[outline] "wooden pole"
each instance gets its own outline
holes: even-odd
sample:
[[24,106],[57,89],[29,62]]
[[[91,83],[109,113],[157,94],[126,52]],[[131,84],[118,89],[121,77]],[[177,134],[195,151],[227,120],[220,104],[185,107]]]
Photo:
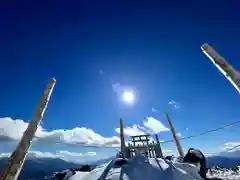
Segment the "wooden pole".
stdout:
[[159,146],[159,152],[161,157],[163,157],[163,154],[160,142],[157,134],[154,136],[156,137],[156,141]]
[[123,121],[124,120],[120,119],[120,141],[121,145],[120,143],[121,149],[122,154],[123,152],[124,158],[125,156],[125,145],[124,134],[123,125]]
[[168,121],[172,134],[173,137],[175,141],[179,154],[181,157],[184,157],[184,153],[182,147],[178,138],[176,134],[175,130],[168,114],[166,112],[166,117]]
[[40,103],[36,111],[36,113],[34,119],[30,122],[21,139],[17,147],[13,153],[11,155],[7,166],[3,172],[0,177],[0,180],[17,180],[25,160],[26,156],[31,145],[31,143],[34,137],[37,130],[39,124],[43,117],[44,113],[46,109],[52,92],[55,85],[56,81],[55,79],[52,79],[40,100]]
[[240,72],[236,70],[232,65],[227,62],[227,60],[223,57],[210,46],[210,45],[206,43],[201,46],[201,49],[203,52],[212,62],[219,70],[229,81],[235,88],[240,94]]

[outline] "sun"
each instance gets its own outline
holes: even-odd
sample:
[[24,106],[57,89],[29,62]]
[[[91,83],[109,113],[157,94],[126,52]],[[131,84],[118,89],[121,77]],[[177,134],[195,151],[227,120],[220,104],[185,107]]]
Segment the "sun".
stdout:
[[135,97],[133,92],[131,91],[124,91],[122,95],[122,98],[124,102],[130,104],[134,102]]

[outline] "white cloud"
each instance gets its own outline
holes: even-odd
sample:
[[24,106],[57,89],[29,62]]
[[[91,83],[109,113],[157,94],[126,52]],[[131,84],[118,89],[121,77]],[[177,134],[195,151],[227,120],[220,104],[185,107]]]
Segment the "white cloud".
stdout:
[[179,132],[175,134],[179,137],[182,137],[181,133]]
[[145,127],[149,129],[152,133],[156,133],[169,131],[170,130],[166,127],[158,120],[153,117],[147,117],[143,124],[144,124]]
[[[57,158],[70,162],[81,163],[95,161],[106,157],[99,155],[95,152],[89,152],[83,153],[75,152],[71,152],[63,150],[62,151],[52,152],[31,151],[28,152],[27,157],[28,158],[52,158],[56,159]],[[8,157],[12,154],[10,153],[0,153],[0,158]]]
[[231,158],[239,157],[240,155],[240,142],[238,141],[234,141],[236,142],[230,142],[224,143],[223,148],[222,146],[221,150],[218,155],[220,156],[233,157]]
[[[99,146],[105,146],[114,147],[119,146],[120,141],[119,137],[115,136],[111,137],[104,137],[90,129],[83,127],[77,127],[69,130],[65,130],[61,129],[49,131],[48,131],[41,127],[43,126],[39,126],[38,131],[37,129],[35,141],[52,142],[56,143],[56,142],[60,143],[75,144],[80,144],[84,146],[92,146],[90,145]],[[18,141],[21,139],[23,133],[27,127],[28,123],[18,119],[17,120],[13,120],[10,118],[0,118],[0,141],[7,141],[11,140]]]
[[111,138],[104,137],[90,129],[83,127],[77,127],[70,130],[54,130],[50,132],[44,132],[42,136],[38,139],[40,140],[53,141],[58,142],[62,142],[70,144],[92,145],[101,146],[115,146],[119,144],[119,139],[117,136],[109,137]]
[[10,157],[11,153],[0,153],[0,158]]
[[16,119],[18,120],[12,120],[11,118],[5,117],[7,118],[0,118],[0,139],[3,140],[4,138],[9,139],[15,140],[19,140],[23,133],[27,127],[28,123],[26,123],[22,120]]
[[[91,129],[84,127],[78,127],[71,129],[66,130],[62,129],[59,129],[48,131],[40,125],[36,133],[34,140],[35,143],[39,142],[40,143],[47,143],[49,144],[54,143],[75,144],[83,146],[104,147],[120,147],[120,140],[118,136],[105,137],[95,132]],[[28,123],[22,120],[18,119],[14,120],[10,118],[0,118],[0,142],[7,141],[19,141],[28,125]],[[163,125],[160,121],[152,117],[148,117],[143,121],[143,125],[138,125],[128,126],[124,128],[124,133],[126,136],[130,136],[146,134],[155,134],[161,132],[169,131],[169,129]],[[120,133],[120,129],[116,127],[115,132]]]
[[172,99],[169,103],[169,105],[172,105],[175,109],[179,109],[180,107],[180,103],[177,102],[173,100]]
[[[143,121],[143,126],[139,125],[128,126],[124,128],[124,134],[127,136],[141,135],[146,134],[156,134],[156,133],[169,131],[170,130],[166,127],[158,120],[153,117],[147,117],[145,121]],[[120,128],[116,128],[115,131],[118,133],[120,133]]]
[[240,142],[228,142],[224,144],[224,148],[223,149],[228,151],[229,150],[235,150],[233,151],[238,150],[240,149]]
[[[51,147],[51,143],[58,143],[75,144],[84,146],[88,146],[111,147],[119,147],[120,143],[119,137],[115,136],[109,137],[105,137],[95,132],[91,129],[84,127],[77,127],[69,130],[59,129],[48,131],[40,125],[36,133],[34,141],[35,143],[40,142],[49,144]],[[60,158],[67,161],[76,162],[93,161],[105,158],[107,158],[107,156],[104,157],[99,155],[94,152],[90,152],[84,153],[64,151],[50,152],[33,151],[29,150],[28,157],[44,158],[44,157],[51,158]],[[0,143],[3,141],[19,141],[21,138],[29,123],[19,119],[14,120],[8,117],[9,118],[0,118]],[[148,117],[143,121],[142,125],[138,125],[128,126],[124,128],[125,135],[130,136],[146,134],[146,133],[151,134],[167,131],[169,131],[169,129],[163,125],[160,121],[152,117]],[[0,153],[0,157],[8,157],[11,153]],[[119,127],[114,130],[119,134]],[[167,152],[171,153],[171,150],[164,150],[167,154]]]
[[152,112],[158,113],[160,111],[154,108],[150,109],[152,110]]
[[[143,127],[142,127],[139,125],[134,125],[130,127],[128,126],[124,128],[124,134],[128,136],[132,136],[145,134],[144,130],[143,132]],[[120,133],[120,128],[116,128],[115,131],[118,133]]]

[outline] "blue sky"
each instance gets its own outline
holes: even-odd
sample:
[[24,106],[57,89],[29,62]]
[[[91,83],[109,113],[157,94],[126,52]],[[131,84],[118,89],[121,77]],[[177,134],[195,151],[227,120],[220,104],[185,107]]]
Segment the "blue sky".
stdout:
[[[4,140],[5,146],[0,146],[0,152],[11,152],[16,143],[17,136],[21,135],[20,126],[24,128],[24,124],[30,121],[45,87],[52,77],[56,77],[57,83],[41,127],[45,131],[50,132],[62,130],[68,130],[72,133],[76,127],[82,128],[80,134],[83,128],[88,128],[105,138],[111,138],[119,135],[114,129],[119,127],[119,119],[123,118],[124,124],[133,130],[134,124],[144,128],[144,117],[153,117],[161,122],[162,126],[169,127],[163,113],[169,112],[177,131],[183,136],[191,135],[209,129],[224,125],[239,119],[239,94],[203,53],[199,47],[207,41],[237,69],[240,69],[238,48],[240,43],[240,14],[237,1],[212,3],[208,1],[179,3],[175,2],[141,1],[74,1],[35,2],[31,1],[15,4],[6,2],[1,3],[0,54],[1,69],[0,84],[0,126],[3,131],[0,135],[0,139]],[[239,127],[235,126],[225,130],[182,142],[185,148],[194,147],[200,148],[207,152],[215,152],[221,150],[226,142],[239,142],[237,131]],[[56,144],[50,141],[33,142],[32,150],[42,152],[55,152],[60,150],[80,153],[95,152],[102,157],[116,152],[116,149],[90,148],[84,148],[77,145],[68,145],[64,143]],[[133,88],[136,94],[136,102],[131,106],[119,101],[119,93],[112,88],[119,83],[121,88]],[[159,132],[160,139],[165,140],[171,139],[170,131]],[[176,148],[171,144],[165,144],[164,149],[175,152]],[[19,134],[6,140],[5,136],[13,136],[14,128],[19,129]],[[174,108],[169,101],[175,101],[180,108]],[[87,139],[94,135],[88,132],[88,136],[84,135]],[[159,112],[152,112],[152,108],[156,108]]]

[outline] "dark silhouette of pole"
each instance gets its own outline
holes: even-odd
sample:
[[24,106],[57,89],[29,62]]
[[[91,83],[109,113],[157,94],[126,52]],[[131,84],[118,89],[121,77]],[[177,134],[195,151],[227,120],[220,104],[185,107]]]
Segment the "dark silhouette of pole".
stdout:
[[123,125],[123,121],[124,120],[120,119],[120,143],[121,151],[123,154],[125,158],[125,145],[124,134]]
[[159,153],[160,157],[163,157],[163,154],[160,142],[157,134],[155,136],[157,144],[159,145]]

